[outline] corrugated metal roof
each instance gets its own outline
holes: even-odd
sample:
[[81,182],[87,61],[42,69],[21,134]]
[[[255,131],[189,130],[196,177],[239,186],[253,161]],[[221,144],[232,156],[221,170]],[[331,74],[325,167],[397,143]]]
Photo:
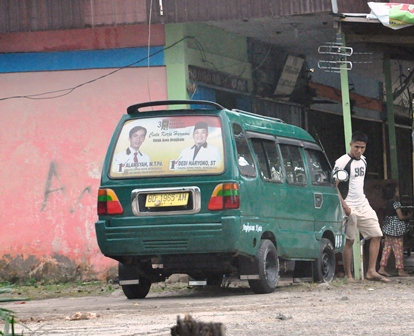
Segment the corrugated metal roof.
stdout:
[[147,11],[146,0],[95,0],[85,1],[84,7],[85,13],[85,24],[88,26],[122,25],[129,24],[143,23],[147,22]]
[[97,26],[106,26],[142,23],[147,21],[146,0],[28,0],[0,0],[0,33],[24,32],[33,31],[58,30],[82,28]]
[[0,3],[0,32],[5,33],[31,31],[52,30],[79,28],[84,26],[83,11],[83,0],[33,0],[29,1],[23,0],[2,0]]
[[[200,0],[66,0],[1,0],[0,5],[0,33],[71,29],[101,26],[146,23],[151,12],[151,23],[169,23],[206,21],[235,20],[257,18],[282,17],[292,15],[304,15],[331,11],[331,0]],[[151,3],[153,11],[149,11]]]
[[[168,1],[165,0],[161,1],[154,1],[153,6],[154,20],[161,22],[162,19],[166,23],[201,21],[212,21],[259,18],[279,17],[291,15],[298,15],[318,13],[331,11],[331,0],[291,0],[287,1],[279,0],[257,0],[253,1],[249,0],[180,0]],[[159,5],[162,4],[162,16],[159,15],[160,11]]]
[[[335,0],[333,0],[337,2],[338,10],[339,13],[369,13],[370,9],[368,5],[369,0]],[[397,3],[414,4],[414,0],[389,1],[379,0],[370,0],[372,2],[393,3]]]
[[[267,18],[280,18],[292,16],[304,16],[313,14],[328,13],[332,11],[332,3],[337,4],[339,13],[369,13],[369,8],[366,0],[210,0],[57,0],[0,0],[0,33],[74,29],[101,26],[108,26],[147,23],[150,16],[152,23],[174,23],[243,20]],[[403,3],[414,4],[414,0],[404,0]],[[152,11],[149,10],[152,4]]]

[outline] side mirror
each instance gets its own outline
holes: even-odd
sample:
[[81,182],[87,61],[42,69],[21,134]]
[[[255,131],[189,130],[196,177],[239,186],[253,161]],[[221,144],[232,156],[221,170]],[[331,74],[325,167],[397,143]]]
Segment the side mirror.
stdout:
[[348,181],[349,176],[347,171],[343,170],[339,170],[335,172],[334,172],[333,176],[337,181],[344,182]]

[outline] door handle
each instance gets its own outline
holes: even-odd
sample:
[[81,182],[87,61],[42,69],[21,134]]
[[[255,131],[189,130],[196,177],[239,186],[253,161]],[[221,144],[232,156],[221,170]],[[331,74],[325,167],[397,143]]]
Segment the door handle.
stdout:
[[320,209],[322,207],[323,201],[323,194],[321,193],[314,193],[314,204],[315,208]]

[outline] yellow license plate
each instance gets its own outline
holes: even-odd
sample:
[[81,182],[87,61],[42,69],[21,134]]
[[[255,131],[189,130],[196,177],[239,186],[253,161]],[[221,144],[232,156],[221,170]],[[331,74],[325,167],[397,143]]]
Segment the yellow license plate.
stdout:
[[189,193],[168,193],[164,194],[148,194],[146,197],[146,201],[145,206],[148,207],[157,207],[176,206],[180,206],[187,205],[188,201]]

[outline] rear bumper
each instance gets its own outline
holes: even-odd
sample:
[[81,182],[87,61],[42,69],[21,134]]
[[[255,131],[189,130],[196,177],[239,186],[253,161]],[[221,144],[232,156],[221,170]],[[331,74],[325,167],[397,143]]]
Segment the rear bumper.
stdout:
[[168,218],[165,219],[165,223],[160,224],[125,226],[111,226],[109,221],[105,220],[98,220],[95,225],[98,243],[102,253],[107,256],[155,256],[194,253],[225,253],[238,250],[238,246],[240,243],[240,220],[236,217],[223,217],[220,223],[214,223],[180,224],[176,223],[172,224],[168,223]]

